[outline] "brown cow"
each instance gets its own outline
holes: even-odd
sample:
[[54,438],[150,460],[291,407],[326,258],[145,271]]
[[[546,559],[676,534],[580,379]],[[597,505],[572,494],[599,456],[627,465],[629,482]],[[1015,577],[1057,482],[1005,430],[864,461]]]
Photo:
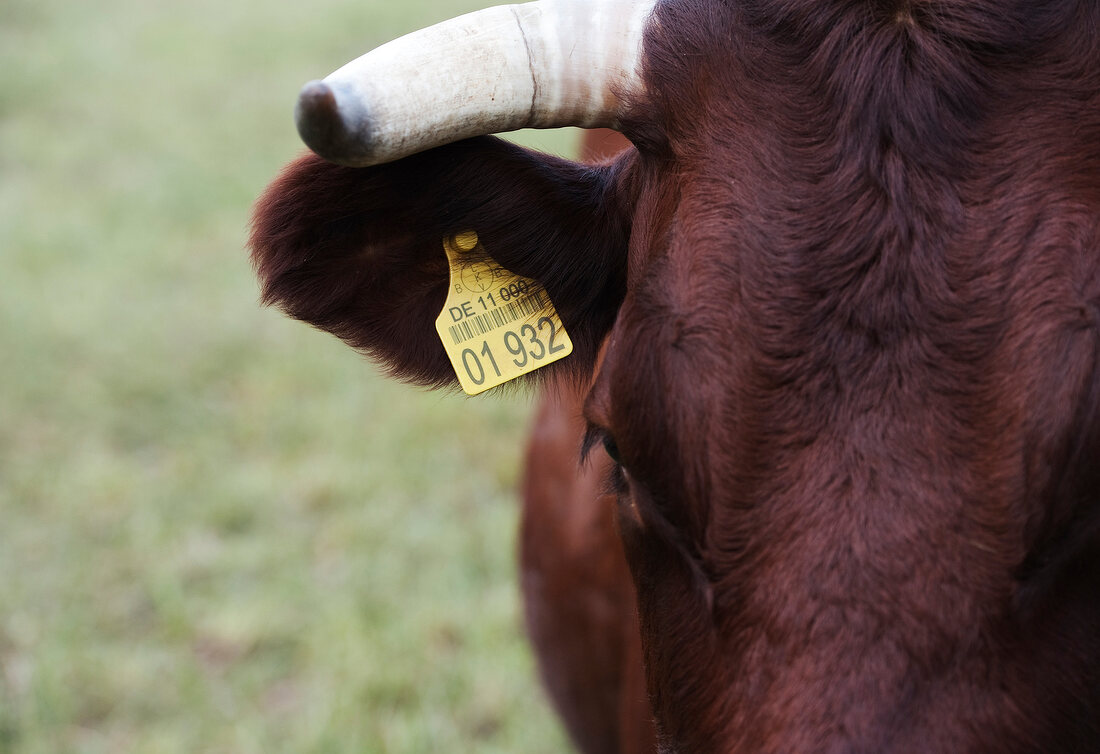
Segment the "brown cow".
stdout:
[[[671,0],[633,5],[546,0],[467,17],[374,52],[302,93],[299,129],[317,152],[359,167],[339,167],[308,156],[291,165],[259,204],[252,246],[267,301],[342,337],[405,379],[429,385],[453,385],[453,373],[432,327],[449,284],[440,239],[473,228],[499,264],[544,284],[575,344],[572,356],[533,375],[592,384],[584,398],[585,449],[604,445],[618,531],[636,591],[647,688],[662,748],[670,752],[1100,752],[1100,5],[1092,0]],[[538,155],[483,136],[445,143],[497,129],[571,124],[620,127],[634,145],[622,157],[596,168]],[[559,699],[593,667],[557,678]],[[438,77],[423,74],[438,56]]]

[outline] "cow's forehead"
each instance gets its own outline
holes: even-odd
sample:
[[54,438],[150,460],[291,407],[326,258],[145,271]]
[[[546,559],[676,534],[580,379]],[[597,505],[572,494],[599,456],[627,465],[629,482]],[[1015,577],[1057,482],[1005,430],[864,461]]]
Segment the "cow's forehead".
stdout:
[[[966,41],[969,31],[995,37],[997,24],[969,29],[960,15],[951,34],[922,38],[927,48],[900,62],[885,44],[904,20],[851,12],[843,21],[863,38],[844,40],[817,13],[817,28],[784,28],[808,4],[786,3],[789,18],[746,18],[723,6],[710,6],[705,23],[684,24],[684,16],[701,11],[699,2],[659,4],[660,29],[677,28],[680,38],[652,34],[644,61],[653,102],[640,108],[636,207],[626,299],[611,341],[605,374],[624,429],[655,433],[652,415],[664,411],[658,433],[665,444],[702,434],[693,422],[699,404],[730,418],[752,390],[783,395],[766,417],[780,427],[785,414],[832,426],[835,435],[870,446],[898,416],[953,443],[963,430],[935,416],[951,416],[955,403],[995,401],[972,366],[984,361],[1011,383],[1022,368],[1002,361],[993,329],[1026,329],[1028,323],[1053,330],[1068,325],[1054,309],[1029,313],[1028,267],[1040,260],[1039,235],[1078,249],[1081,239],[1054,239],[1053,216],[1082,225],[1079,235],[1095,231],[1095,220],[1058,203],[1065,190],[1092,180],[1065,159],[1067,153],[1091,154],[1078,124],[1060,115],[1066,97],[1027,91],[1027,118],[1048,137],[1037,144],[1002,114],[1013,112],[1014,85],[1029,83],[1026,70],[979,65]],[[930,438],[893,437],[899,447],[924,445]],[[1067,274],[1042,284],[1069,292]],[[1048,208],[1019,200],[1022,192],[1045,198]],[[1095,259],[1081,252],[1075,258],[1095,271]],[[733,429],[710,422],[725,442]],[[855,420],[870,409],[881,412],[875,420]],[[1052,226],[1030,237],[1022,231],[1047,224]],[[786,52],[806,42],[801,58]],[[668,408],[665,393],[677,395],[676,406]],[[942,394],[932,401],[921,390]]]

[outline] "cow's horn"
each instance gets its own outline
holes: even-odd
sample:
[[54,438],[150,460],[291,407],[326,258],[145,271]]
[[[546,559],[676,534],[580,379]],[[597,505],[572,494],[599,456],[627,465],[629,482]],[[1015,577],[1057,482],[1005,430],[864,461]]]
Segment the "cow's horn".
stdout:
[[541,0],[529,3],[494,7],[461,16],[394,40],[345,65],[324,79],[304,86],[296,110],[297,127],[306,144],[324,158],[354,167],[379,164],[468,137],[529,127],[616,127],[621,113],[620,95],[636,93],[640,89],[639,64],[643,31],[656,0]]

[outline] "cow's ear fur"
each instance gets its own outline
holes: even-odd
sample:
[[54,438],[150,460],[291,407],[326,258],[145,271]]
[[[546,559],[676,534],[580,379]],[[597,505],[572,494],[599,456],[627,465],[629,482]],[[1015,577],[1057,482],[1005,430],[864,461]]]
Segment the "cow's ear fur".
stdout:
[[544,283],[573,341],[575,352],[558,366],[583,374],[591,371],[600,341],[612,324],[624,292],[629,218],[617,187],[623,184],[620,165],[587,166],[528,151],[489,136],[441,147],[385,166],[346,169],[307,154],[288,166],[257,202],[250,244],[265,303],[277,305],[290,315],[330,332],[385,365],[393,376],[432,387],[455,384],[454,374],[433,326],[447,295],[449,271],[442,243],[444,237],[467,229],[476,231],[485,249],[505,268]]

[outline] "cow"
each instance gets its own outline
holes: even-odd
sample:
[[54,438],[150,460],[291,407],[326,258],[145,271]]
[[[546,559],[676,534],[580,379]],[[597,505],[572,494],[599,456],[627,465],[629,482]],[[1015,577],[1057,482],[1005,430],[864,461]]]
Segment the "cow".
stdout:
[[[530,384],[567,386],[536,427],[576,421],[546,441],[563,451],[579,435],[580,485],[601,478],[602,495],[562,486],[561,497],[597,496],[589,515],[615,532],[634,592],[611,613],[637,608],[637,638],[657,748],[665,752],[1100,752],[1100,4],[1090,0],[542,0],[481,11],[399,39],[304,87],[297,109],[299,132],[315,153],[291,163],[257,203],[251,245],[266,302],[338,336],[401,379],[435,388],[455,385],[455,372],[433,327],[449,290],[442,240],[476,231],[481,256],[544,287],[572,341],[571,355],[520,378]],[[564,125],[617,128],[632,144],[620,157],[590,166],[534,153],[487,135],[505,129]],[[584,648],[558,662],[555,699],[585,687]],[[569,624],[570,594],[527,607],[534,625]],[[551,482],[536,453],[527,472],[529,489]],[[545,523],[527,521],[522,538],[537,547]],[[592,585],[619,583],[603,571],[592,552]],[[608,621],[591,631],[632,638]]]

